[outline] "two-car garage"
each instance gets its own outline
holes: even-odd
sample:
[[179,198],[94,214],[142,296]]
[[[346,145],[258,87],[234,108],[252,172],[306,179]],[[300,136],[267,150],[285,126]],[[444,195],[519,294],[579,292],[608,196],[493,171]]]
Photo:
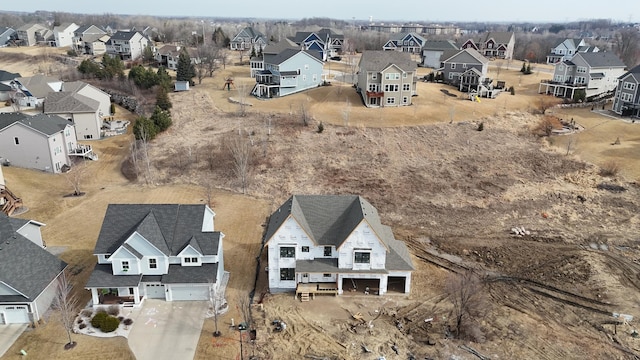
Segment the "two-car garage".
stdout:
[[169,288],[169,297],[166,299],[169,301],[184,301],[205,300],[209,300],[209,284],[200,285],[202,284],[171,284]]
[[29,314],[27,305],[2,305],[0,308],[0,324],[26,323],[30,322],[29,318]]

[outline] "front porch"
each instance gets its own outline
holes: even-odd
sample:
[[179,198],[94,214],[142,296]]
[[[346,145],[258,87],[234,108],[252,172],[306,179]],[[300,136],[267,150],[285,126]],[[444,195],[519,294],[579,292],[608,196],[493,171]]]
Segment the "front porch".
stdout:
[[91,288],[93,307],[107,306],[112,305],[118,305],[126,307],[137,307],[141,305],[144,299],[141,295],[138,287],[131,288]]

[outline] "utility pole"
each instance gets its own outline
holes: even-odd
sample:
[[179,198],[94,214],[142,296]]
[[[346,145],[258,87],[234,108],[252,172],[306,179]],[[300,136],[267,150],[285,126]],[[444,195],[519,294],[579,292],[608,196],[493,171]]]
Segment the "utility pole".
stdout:
[[201,20],[202,24],[202,28],[203,40],[203,44],[204,46],[206,42],[205,31],[205,25],[204,20]]

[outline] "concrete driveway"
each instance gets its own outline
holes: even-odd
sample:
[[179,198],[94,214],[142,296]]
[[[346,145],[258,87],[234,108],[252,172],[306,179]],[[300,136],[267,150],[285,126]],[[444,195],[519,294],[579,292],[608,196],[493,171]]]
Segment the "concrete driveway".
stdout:
[[11,324],[7,325],[0,325],[0,357],[2,357],[5,353],[13,344],[18,337],[23,333],[27,326],[27,324]]
[[146,299],[140,312],[134,323],[128,338],[129,345],[137,360],[189,359],[193,359],[208,306],[207,301],[190,301],[170,302],[154,299]]

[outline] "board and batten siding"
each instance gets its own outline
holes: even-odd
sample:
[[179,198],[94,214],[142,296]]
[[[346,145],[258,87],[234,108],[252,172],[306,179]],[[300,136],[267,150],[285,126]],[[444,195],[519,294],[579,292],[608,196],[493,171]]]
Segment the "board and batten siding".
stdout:
[[[366,221],[362,221],[348,237],[339,248],[338,263],[338,267],[342,269],[362,270],[385,269],[386,261],[386,248],[379,238]],[[359,251],[370,252],[370,264],[356,264],[354,261],[355,252]]]
[[[295,268],[296,264],[296,260],[312,260],[316,257],[323,257],[323,248],[317,247],[300,226],[295,219],[289,217],[272,236],[268,244],[269,266],[269,286],[273,289],[296,289],[296,280],[280,280],[280,269],[285,268]],[[280,247],[295,246],[295,258],[280,258]],[[303,246],[308,246],[310,251],[304,254],[301,250]]]

